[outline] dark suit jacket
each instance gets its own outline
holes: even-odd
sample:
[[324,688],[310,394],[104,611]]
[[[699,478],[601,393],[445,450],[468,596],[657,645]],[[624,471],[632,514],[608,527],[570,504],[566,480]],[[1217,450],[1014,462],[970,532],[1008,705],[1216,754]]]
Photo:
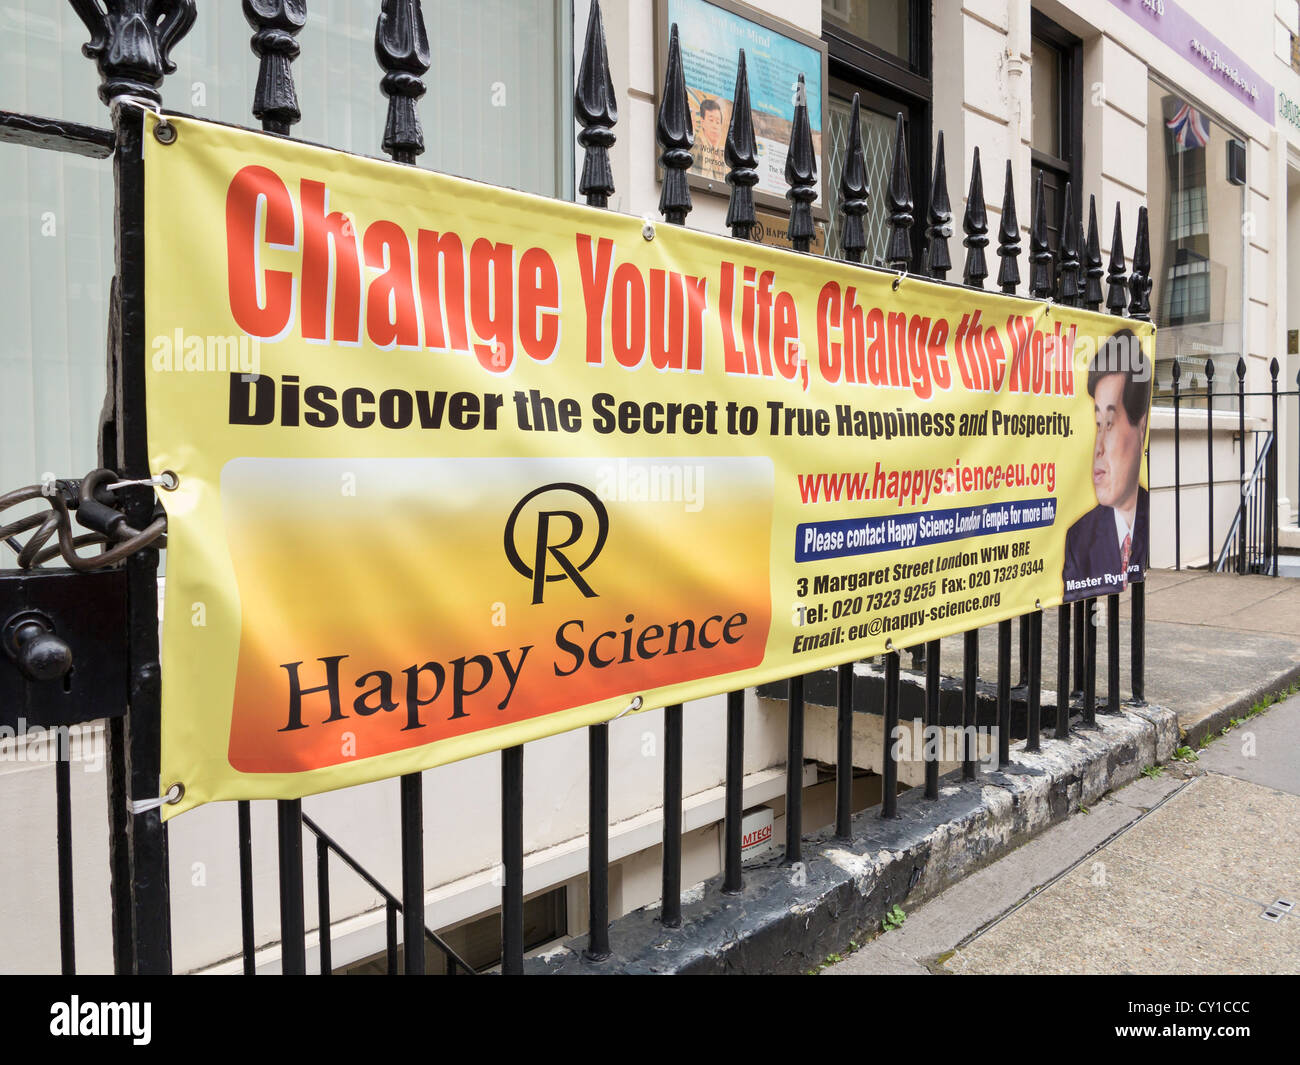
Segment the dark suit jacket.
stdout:
[[[1062,576],[1065,588],[1064,597],[1066,602],[1120,592],[1123,586],[1118,580],[1110,582],[1105,579],[1107,574],[1117,579],[1121,574],[1122,559],[1117,536],[1113,508],[1099,505],[1075,522],[1067,532]],[[1147,562],[1149,537],[1149,497],[1146,489],[1140,487],[1128,569],[1128,582],[1142,581]],[[1070,588],[1070,581],[1080,581],[1088,578],[1098,579],[1098,583],[1083,587]]]

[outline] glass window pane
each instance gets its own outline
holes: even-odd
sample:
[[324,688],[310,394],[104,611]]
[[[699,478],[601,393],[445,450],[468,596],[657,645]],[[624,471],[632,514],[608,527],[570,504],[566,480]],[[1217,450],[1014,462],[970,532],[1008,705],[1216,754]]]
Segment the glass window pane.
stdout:
[[[1227,181],[1227,143],[1234,135],[1207,115],[1197,103],[1155,81],[1148,82],[1148,196],[1153,288],[1151,296],[1152,316],[1158,328],[1156,339],[1156,401],[1169,401],[1172,362],[1180,362],[1182,391],[1204,390],[1206,360],[1214,361],[1216,382],[1235,381],[1235,366],[1242,349],[1242,276],[1244,252],[1241,222],[1245,190]],[[1235,401],[1226,395],[1215,400],[1216,407],[1235,408]]]
[[3,228],[5,255],[0,258],[0,366],[0,483],[5,490],[40,481],[46,471],[65,478],[83,475],[95,465],[98,420],[106,386],[106,340],[109,282],[113,267],[112,223],[114,200],[111,161],[0,143],[0,224]]
[[910,0],[823,0],[822,8],[823,20],[826,27],[844,30],[888,53],[900,57],[906,61],[910,61]]
[[100,81],[96,64],[81,54],[81,45],[89,40],[88,30],[68,3],[48,0],[6,0],[0,7],[0,109],[63,119],[103,127],[109,126],[108,112],[96,94]]
[[[569,5],[551,0],[443,0],[423,7],[432,54],[426,94],[418,105],[427,144],[420,166],[551,196],[569,194],[562,176],[569,150],[566,75],[559,67],[561,27],[570,27]],[[292,67],[303,120],[292,129],[295,137],[379,158],[386,110],[374,48],[375,0],[314,0],[299,39],[301,54]],[[67,3],[48,0],[5,0],[0,9],[0,109],[108,126],[110,117],[96,94],[100,79],[94,62],[80,54],[89,32]],[[196,23],[170,54],[178,69],[164,82],[164,103],[170,109],[224,122],[254,126],[251,108],[259,61],[249,46],[252,31],[236,1],[198,4]]]
[[1031,142],[1034,149],[1059,158],[1063,155],[1061,148],[1061,60],[1059,51],[1049,43],[1034,38],[1031,47]]
[[[96,463],[97,423],[105,391],[107,307],[113,257],[112,159],[100,160],[0,143],[0,224],[4,226],[4,255],[0,263],[0,405],[0,486],[38,482],[44,472],[79,477]],[[427,147],[419,165],[546,195],[572,196],[571,158],[567,60],[570,5],[546,0],[444,0],[424,7],[432,54],[426,96],[418,103]],[[303,120],[294,127],[294,137],[379,157],[387,108],[373,47],[377,5],[371,0],[312,0],[293,71]],[[95,63],[80,53],[89,32],[67,3],[48,0],[5,0],[0,7],[0,108],[108,127],[109,114],[97,95],[99,76]],[[200,3],[196,24],[171,53],[177,68],[164,85],[168,108],[238,125],[256,125],[250,111],[258,66],[239,2]]]
[[[560,137],[560,81],[557,71],[558,6],[550,0],[443,0],[423,7],[432,63],[424,79],[429,91],[418,103],[426,147],[419,166],[550,196],[557,195],[559,154],[567,149],[568,137]],[[298,37],[302,52],[292,66],[302,119],[292,130],[295,137],[368,156],[379,157],[388,104],[379,87],[382,74],[374,55],[376,5],[372,0],[320,0],[308,6],[308,21]],[[238,3],[201,4],[195,26],[172,54],[178,70],[167,81],[165,97],[169,106],[218,121],[249,125],[258,62],[249,45],[250,29]]]
[[[863,260],[867,264],[882,265],[888,232],[888,212],[881,207],[892,161],[896,124],[896,116],[883,114],[862,106],[860,110],[860,126],[867,183],[871,198],[871,206],[863,219],[867,245]],[[830,218],[827,227],[826,256],[837,259],[842,256],[840,203],[841,197],[839,181],[847,141],[851,102],[831,95],[828,108],[828,147],[825,164],[826,168]]]

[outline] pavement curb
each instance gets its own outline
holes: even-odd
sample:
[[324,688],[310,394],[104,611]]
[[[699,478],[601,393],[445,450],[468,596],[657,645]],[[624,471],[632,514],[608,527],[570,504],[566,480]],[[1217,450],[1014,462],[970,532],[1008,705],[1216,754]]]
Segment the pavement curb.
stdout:
[[917,787],[899,797],[899,816],[885,821],[872,809],[855,816],[851,840],[834,839],[828,830],[803,840],[803,862],[786,865],[780,851],[745,869],[743,892],[730,897],[721,893],[721,877],[713,878],[683,900],[681,929],[667,930],[658,922],[658,907],[638,910],[611,923],[611,957],[601,963],[584,960],[585,936],[525,963],[525,972],[561,974],[802,973],[816,968],[832,953],[845,953],[879,929],[882,916],[896,905],[916,906],[1109,792],[1136,779],[1145,767],[1169,760],[1180,741],[1176,712],[1161,707],[1126,705],[1118,715],[1099,714],[1095,726],[1075,726],[1068,741],[1043,740],[1041,751],[1030,754],[1015,744],[1012,764],[968,783],[945,777],[937,800],[926,801]]
[[1195,748],[1205,736],[1216,733],[1228,725],[1232,718],[1241,716],[1263,698],[1278,694],[1300,682],[1300,663],[1294,663],[1264,683],[1252,688],[1244,694],[1207,713],[1202,717],[1180,728],[1183,744]]

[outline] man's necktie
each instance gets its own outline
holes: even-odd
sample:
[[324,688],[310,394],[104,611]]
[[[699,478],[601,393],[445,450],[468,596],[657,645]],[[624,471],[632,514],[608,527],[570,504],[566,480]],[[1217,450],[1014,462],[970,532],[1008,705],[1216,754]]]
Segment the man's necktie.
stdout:
[[1126,588],[1128,581],[1129,560],[1131,552],[1132,540],[1131,534],[1126,534],[1121,549],[1123,581],[1122,588]]

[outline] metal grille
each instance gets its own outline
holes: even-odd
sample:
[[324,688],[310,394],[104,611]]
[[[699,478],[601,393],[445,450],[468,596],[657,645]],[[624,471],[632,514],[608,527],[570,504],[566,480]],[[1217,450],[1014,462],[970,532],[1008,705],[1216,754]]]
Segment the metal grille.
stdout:
[[[884,210],[882,194],[888,182],[891,152],[895,128],[893,118],[864,108],[860,111],[860,125],[868,187],[871,191],[871,206],[863,219],[867,244],[863,262],[882,266],[888,232],[888,220]],[[828,112],[828,148],[825,159],[830,219],[827,225],[827,258],[842,258],[841,230],[842,226],[840,209],[842,196],[838,178],[843,166],[848,137],[851,103],[830,96]]]

